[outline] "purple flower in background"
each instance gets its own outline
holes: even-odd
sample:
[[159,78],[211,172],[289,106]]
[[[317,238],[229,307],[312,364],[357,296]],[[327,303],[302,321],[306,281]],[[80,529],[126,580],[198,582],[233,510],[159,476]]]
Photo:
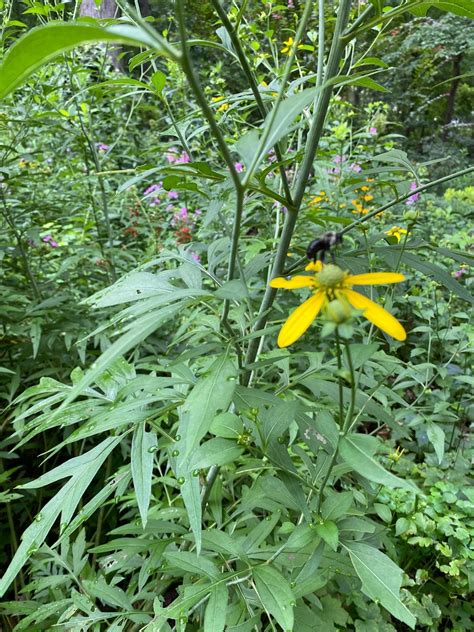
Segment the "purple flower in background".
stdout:
[[96,143],[96,147],[99,151],[103,151],[104,152],[109,150],[110,149],[109,145],[99,142],[100,143]]
[[349,170],[353,172],[357,173],[361,172],[362,169],[360,165],[356,163],[353,163],[349,165]]
[[294,0],[288,0],[287,5],[287,6],[289,9],[293,9],[294,7]]
[[156,206],[160,204],[161,200],[159,197],[154,197],[150,202],[150,206]]
[[169,193],[167,194],[169,199],[178,199],[179,195],[176,191],[171,190],[167,192]]
[[457,279],[461,278],[463,275],[467,274],[467,270],[465,267],[461,267],[460,269],[453,272],[453,276]]
[[49,244],[52,248],[55,248],[59,246],[58,242],[55,241],[52,236],[48,234],[42,238],[42,241]]
[[339,164],[344,161],[344,157],[341,155],[335,155],[333,159],[333,161],[335,164]]
[[268,152],[268,159],[271,163],[275,161],[276,160],[276,156],[274,151],[273,149]]
[[159,183],[150,185],[144,192],[143,195],[145,195],[145,196],[150,194],[161,189],[162,188],[162,184],[161,182]]
[[[408,198],[406,202],[406,205],[410,205],[415,203],[416,202],[420,199],[420,193],[418,192],[419,193],[415,193]],[[418,186],[416,182],[412,182],[410,185],[410,189],[411,191],[415,190]]]
[[243,172],[243,167],[242,163],[238,162],[234,163],[235,170],[239,173]]
[[190,157],[186,151],[183,151],[180,156],[175,160],[176,164],[185,163],[189,163],[190,161]]
[[191,254],[191,259],[197,263],[200,263],[200,257],[198,253],[192,251],[190,254]]
[[177,158],[177,148],[175,147],[171,147],[166,154],[166,158],[169,163],[173,163],[176,162]]
[[368,131],[370,135],[374,136],[377,135],[377,128],[375,127],[370,127]]
[[202,211],[200,209],[196,209],[194,213],[195,216],[197,216],[201,215]]
[[166,206],[166,210],[169,211],[174,210],[174,208],[173,204],[169,204]]
[[282,19],[282,15],[278,13],[274,12],[272,14],[273,19],[279,20]]
[[187,207],[183,206],[178,212],[177,214],[176,214],[178,218],[183,219],[184,219],[187,217],[188,211]]
[[281,210],[282,213],[286,214],[288,211],[287,207],[281,205],[281,203],[277,201],[275,201],[273,205],[274,208]]

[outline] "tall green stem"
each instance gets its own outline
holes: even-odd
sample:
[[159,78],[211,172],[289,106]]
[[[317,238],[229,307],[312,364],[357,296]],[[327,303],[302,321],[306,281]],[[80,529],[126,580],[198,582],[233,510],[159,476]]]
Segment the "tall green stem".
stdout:
[[1,189],[2,207],[3,207],[2,214],[5,220],[9,226],[15,238],[22,262],[25,275],[29,279],[34,296],[37,301],[43,299],[34,275],[31,269],[26,251],[25,250],[22,236],[15,223],[12,215],[6,201],[4,191]]
[[236,191],[242,189],[242,185],[238,173],[235,168],[233,160],[227,144],[215,118],[214,114],[207,101],[201,86],[190,57],[187,41],[187,35],[185,23],[184,4],[185,0],[177,0],[176,4],[177,8],[177,14],[181,44],[181,66],[187,78],[192,91],[207,121],[229,170]]
[[[321,92],[313,118],[302,165],[297,179],[293,201],[294,210],[288,212],[272,268],[272,276],[277,276],[283,271],[286,257],[309,176],[322,132],[333,88],[328,84]],[[337,75],[344,48],[340,36],[347,23],[351,4],[349,0],[341,0],[335,27],[332,43],[325,75],[325,81]],[[268,319],[270,309],[276,296],[276,290],[267,286],[260,308],[254,331],[263,329]],[[258,352],[260,337],[255,337],[250,341],[246,359],[247,364],[253,363]],[[250,377],[250,372],[247,372],[245,380],[247,384]]]
[[[262,118],[265,118],[268,112],[267,108],[263,100],[255,77],[242,46],[238,33],[234,28],[229,20],[225,11],[218,0],[211,0],[215,10],[222,22],[224,27],[229,35],[237,56],[240,62],[243,71],[248,81],[251,90],[253,94]],[[284,165],[280,164],[279,169],[282,182],[286,198],[291,202],[291,194],[287,177]],[[279,144],[276,144],[274,148],[278,162],[281,163],[283,159],[281,150]]]
[[[267,120],[259,142],[259,147],[255,153],[251,164],[246,173],[244,181],[245,184],[249,183],[261,155],[261,150],[264,146],[271,132],[275,120],[279,111],[280,104],[284,97],[286,87],[293,65],[296,56],[297,44],[301,39],[307,26],[313,8],[313,4],[312,0],[306,0],[304,10],[295,35],[295,41],[290,49],[288,58],[286,62],[277,97]],[[287,206],[290,207],[294,206],[290,197],[287,201]]]
[[[350,385],[351,395],[347,412],[344,420],[344,403],[342,382],[342,378],[338,374],[339,393],[340,429],[336,445],[323,480],[320,487],[317,503],[316,512],[319,516],[323,498],[323,494],[337,460],[340,442],[343,437],[349,432],[354,414],[356,399],[356,378],[350,350],[350,344],[347,343],[345,348],[350,376]],[[339,335],[336,328],[335,337],[336,335],[336,349],[338,370],[340,373],[342,366],[342,353]]]

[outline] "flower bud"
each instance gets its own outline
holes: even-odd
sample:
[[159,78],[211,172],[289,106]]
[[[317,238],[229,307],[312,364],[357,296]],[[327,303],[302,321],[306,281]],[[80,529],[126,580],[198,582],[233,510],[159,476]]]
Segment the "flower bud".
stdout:
[[412,224],[416,222],[418,220],[419,216],[419,212],[414,209],[409,209],[404,212],[403,217],[404,221],[405,221],[410,224],[411,223]]
[[325,314],[327,319],[332,322],[336,324],[340,324],[345,322],[350,319],[351,315],[351,308],[349,304],[345,301],[340,299],[334,299],[326,305],[325,310]]

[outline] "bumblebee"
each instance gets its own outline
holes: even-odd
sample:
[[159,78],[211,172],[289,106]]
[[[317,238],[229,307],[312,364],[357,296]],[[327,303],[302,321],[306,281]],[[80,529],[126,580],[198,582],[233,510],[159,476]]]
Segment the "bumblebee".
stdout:
[[330,251],[332,247],[342,243],[342,234],[334,231],[330,231],[317,238],[310,242],[306,252],[308,258],[314,262],[318,259],[322,262],[324,262],[326,253]]

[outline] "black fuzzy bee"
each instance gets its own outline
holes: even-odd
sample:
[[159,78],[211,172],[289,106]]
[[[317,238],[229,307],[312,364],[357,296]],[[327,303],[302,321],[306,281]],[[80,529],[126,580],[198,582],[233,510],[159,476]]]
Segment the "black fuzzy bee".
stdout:
[[308,258],[314,262],[318,259],[322,262],[324,262],[326,253],[335,245],[342,243],[342,233],[338,233],[334,231],[330,231],[315,239],[308,246],[306,254]]

